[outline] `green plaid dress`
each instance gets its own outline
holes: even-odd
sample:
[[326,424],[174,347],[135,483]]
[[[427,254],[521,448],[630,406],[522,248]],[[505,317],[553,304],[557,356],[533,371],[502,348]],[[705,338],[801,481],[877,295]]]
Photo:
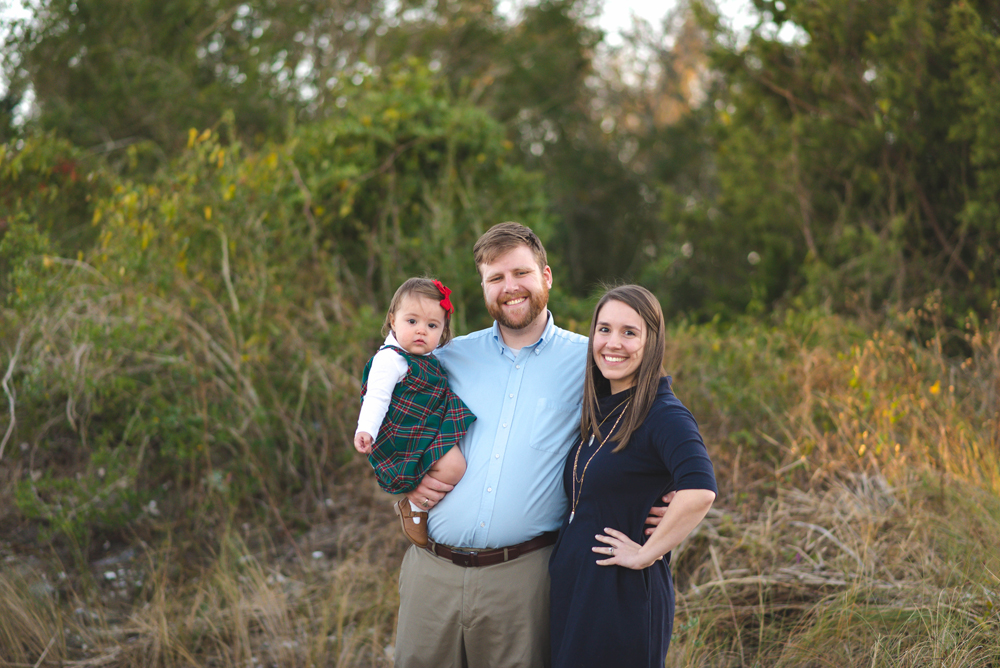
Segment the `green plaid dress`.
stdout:
[[[433,355],[420,356],[411,354],[396,346],[386,345],[379,349],[390,348],[402,356],[408,365],[408,372],[395,386],[387,412],[378,431],[378,436],[368,457],[381,487],[389,493],[397,494],[412,491],[434,463],[459,441],[476,418],[459,397],[450,390],[443,367]],[[366,393],[373,358],[368,361],[363,371],[362,402]]]

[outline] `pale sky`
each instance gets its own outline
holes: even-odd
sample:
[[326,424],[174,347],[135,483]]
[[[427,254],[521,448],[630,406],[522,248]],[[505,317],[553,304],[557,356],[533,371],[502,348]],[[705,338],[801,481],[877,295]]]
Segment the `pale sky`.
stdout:
[[[599,24],[606,34],[606,40],[610,45],[620,44],[619,32],[631,27],[633,14],[648,21],[655,27],[659,27],[659,22],[676,4],[675,0],[604,0],[604,5]],[[751,16],[752,4],[750,0],[715,0],[720,11],[731,23],[734,27],[741,28],[747,25]]]

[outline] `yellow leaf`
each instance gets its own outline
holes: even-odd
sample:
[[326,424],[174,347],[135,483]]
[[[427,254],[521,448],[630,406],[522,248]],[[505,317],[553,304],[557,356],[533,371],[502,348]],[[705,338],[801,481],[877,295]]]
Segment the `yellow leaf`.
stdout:
[[197,139],[200,143],[201,142],[205,141],[211,137],[211,130],[209,129],[205,129]]
[[209,206],[205,206],[204,209],[204,216],[206,220],[211,220],[212,216],[212,208]]
[[940,392],[941,388],[940,381],[938,380],[929,388],[930,394],[936,395]]
[[51,268],[53,266],[54,262],[52,258],[44,254],[43,259],[43,267],[47,268]]
[[93,215],[92,221],[92,225],[96,226],[102,218],[102,212],[100,208],[96,208]]
[[221,169],[224,165],[225,161],[225,150],[221,148],[218,154],[217,168]]
[[194,128],[189,128],[189,137],[188,141],[187,148],[191,148],[194,144],[197,137],[197,130]]

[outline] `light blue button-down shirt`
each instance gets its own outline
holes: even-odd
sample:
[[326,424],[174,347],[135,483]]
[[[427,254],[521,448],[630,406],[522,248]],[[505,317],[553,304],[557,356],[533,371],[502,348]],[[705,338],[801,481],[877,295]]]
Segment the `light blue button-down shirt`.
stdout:
[[448,545],[481,549],[511,546],[560,527],[569,507],[561,480],[567,454],[578,439],[587,346],[587,338],[555,326],[550,312],[546,327],[537,343],[523,347],[516,356],[502,340],[498,325],[456,339],[435,353],[447,372],[451,387],[477,417],[460,445],[467,462],[467,471],[457,485],[429,514],[428,532],[434,541]]

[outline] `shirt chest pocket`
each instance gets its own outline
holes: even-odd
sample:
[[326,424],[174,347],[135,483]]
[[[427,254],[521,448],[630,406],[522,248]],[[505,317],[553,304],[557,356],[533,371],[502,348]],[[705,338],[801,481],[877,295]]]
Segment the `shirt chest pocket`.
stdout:
[[581,405],[555,401],[543,398],[538,400],[535,408],[531,430],[530,446],[536,450],[555,453],[568,453],[579,430],[579,424],[581,412]]

